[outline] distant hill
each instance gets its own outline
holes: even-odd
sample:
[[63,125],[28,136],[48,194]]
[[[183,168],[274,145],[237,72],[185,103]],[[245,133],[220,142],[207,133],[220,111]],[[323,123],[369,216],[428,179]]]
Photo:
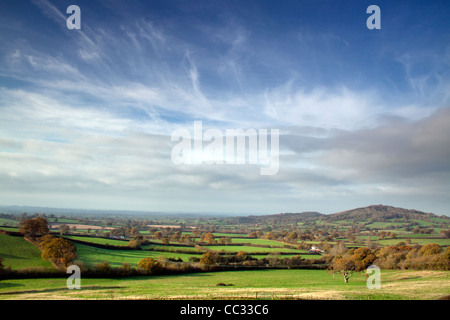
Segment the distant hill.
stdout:
[[268,215],[261,215],[255,216],[253,215],[245,217],[239,217],[239,222],[244,223],[271,223],[275,224],[286,223],[290,223],[288,222],[294,223],[303,221],[307,221],[320,218],[324,215],[318,212],[313,212],[307,211],[309,212],[293,213],[283,213]]
[[327,215],[322,215],[321,220],[332,221],[349,219],[353,219],[355,221],[367,221],[367,219],[374,221],[384,221],[390,219],[401,219],[403,218],[408,220],[413,219],[421,219],[425,218],[440,217],[432,213],[428,213],[412,209],[407,209],[384,205],[373,205],[365,207],[359,208],[344,211]]
[[322,214],[318,212],[283,213],[268,215],[254,215],[238,218],[240,223],[255,224],[262,223],[260,224],[268,223],[273,225],[288,224],[295,224],[301,222],[307,222],[317,220],[329,222],[348,219],[354,222],[375,222],[377,221],[382,222],[394,219],[402,219],[408,221],[415,219],[421,220],[440,217],[450,221],[450,217],[444,216],[438,216],[434,214],[412,209],[407,209],[384,205],[372,205],[365,207],[357,208],[330,214]]
[[312,211],[306,211],[308,212],[294,213],[283,213],[271,215],[267,215],[264,217],[271,218],[275,217],[282,218],[290,219],[293,218],[297,218],[302,220],[311,218],[315,218],[323,216],[321,213]]

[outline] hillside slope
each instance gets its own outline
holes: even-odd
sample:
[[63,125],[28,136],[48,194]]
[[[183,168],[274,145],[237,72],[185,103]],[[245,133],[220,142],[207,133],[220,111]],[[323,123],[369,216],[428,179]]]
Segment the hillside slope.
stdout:
[[339,220],[352,219],[355,221],[367,221],[368,219],[372,221],[384,221],[390,219],[404,219],[408,220],[415,219],[436,218],[440,217],[432,213],[428,213],[420,211],[413,209],[407,209],[396,207],[384,205],[372,205],[365,207],[357,208],[353,209],[322,216],[321,219],[328,221],[334,221]]
[[27,268],[37,268],[54,269],[51,263],[42,259],[41,256],[41,251],[35,246],[21,237],[7,235],[0,233],[0,255],[3,259],[3,264],[7,267],[11,267],[11,269],[16,270]]

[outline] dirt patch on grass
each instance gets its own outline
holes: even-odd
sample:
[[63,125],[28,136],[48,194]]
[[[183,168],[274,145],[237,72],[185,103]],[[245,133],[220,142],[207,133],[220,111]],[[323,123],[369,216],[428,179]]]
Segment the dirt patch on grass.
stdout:
[[304,293],[299,296],[304,299],[315,300],[342,300],[346,299],[344,295],[342,293],[344,292],[329,290],[322,290],[324,291],[310,292]]
[[412,300],[419,300],[438,299],[440,298],[450,291],[450,281],[448,281],[449,273],[443,272],[428,272],[413,272],[403,276],[399,275],[393,277],[389,277],[387,281],[381,280],[381,291],[398,296],[404,296]]
[[[442,278],[449,278],[450,276],[449,272],[441,271],[399,271],[399,272],[386,275],[386,280],[389,281],[412,280],[419,279]],[[382,276],[383,278],[383,273]]]
[[86,299],[79,296],[80,294],[87,297],[88,300],[90,296],[93,298],[103,298],[108,299],[112,294],[114,297],[114,290],[121,289],[121,287],[115,286],[106,287],[98,286],[85,286],[80,290],[70,290],[66,287],[63,287],[47,289],[23,290],[19,291],[3,292],[0,295],[1,298],[5,297],[12,300],[16,299],[23,300],[55,300],[78,299]]
[[332,290],[318,290],[316,291],[309,289],[300,290],[302,289],[276,288],[222,288],[217,288],[214,292],[208,291],[199,292],[199,296],[205,296],[206,298],[223,299],[260,299],[289,300],[293,299],[310,300],[337,300],[344,299],[343,292]]

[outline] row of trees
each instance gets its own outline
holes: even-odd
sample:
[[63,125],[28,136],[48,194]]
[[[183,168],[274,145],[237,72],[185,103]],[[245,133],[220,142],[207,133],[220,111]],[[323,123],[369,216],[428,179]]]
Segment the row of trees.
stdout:
[[348,249],[340,242],[326,255],[323,258],[328,265],[331,272],[341,274],[346,283],[354,272],[360,272],[365,270],[372,264],[384,269],[437,270],[450,270],[450,246],[444,250],[437,244],[429,244],[424,246],[416,245],[412,246],[404,244],[384,247],[374,250],[365,247],[356,249]]
[[428,244],[423,246],[413,245],[415,246],[408,245],[390,246],[381,248],[376,252],[377,258],[375,262],[379,267],[387,269],[403,269],[426,270],[450,270],[450,247],[446,247],[445,251],[439,244]]
[[42,217],[35,217],[37,218],[25,219],[19,225],[19,232],[23,234],[25,238],[39,247],[41,251],[41,255],[44,260],[51,261],[56,267],[67,267],[77,256],[77,250],[75,245],[71,241],[49,234],[48,221]]
[[[175,231],[171,230],[165,230],[163,231],[156,231],[154,234],[154,238],[157,240],[161,240],[164,244],[168,244],[171,242],[177,242],[185,244],[192,244],[196,243],[201,244],[220,244],[224,245],[232,243],[231,237],[215,237],[212,232],[196,232],[191,235],[186,233],[184,234],[179,230]],[[196,239],[198,236],[198,240]]]
[[323,261],[321,258],[315,259],[305,259],[298,255],[290,257],[269,256],[257,259],[249,255],[243,251],[241,251],[234,255],[221,255],[216,252],[208,252],[203,254],[201,258],[191,257],[190,260],[198,263],[208,270],[212,270],[217,267],[231,266],[254,267],[266,267],[297,268],[301,267],[306,268],[311,268],[314,266],[318,268],[324,268]]

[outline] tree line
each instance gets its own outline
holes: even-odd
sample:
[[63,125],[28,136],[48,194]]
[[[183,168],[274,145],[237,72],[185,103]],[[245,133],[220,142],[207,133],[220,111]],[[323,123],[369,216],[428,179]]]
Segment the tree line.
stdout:
[[342,275],[346,283],[354,272],[360,272],[365,270],[371,265],[375,265],[383,269],[408,270],[450,270],[450,247],[443,248],[437,244],[417,245],[409,245],[402,243],[372,250],[372,249],[365,247],[348,249],[343,243],[337,243],[323,258],[328,265],[328,271]]

